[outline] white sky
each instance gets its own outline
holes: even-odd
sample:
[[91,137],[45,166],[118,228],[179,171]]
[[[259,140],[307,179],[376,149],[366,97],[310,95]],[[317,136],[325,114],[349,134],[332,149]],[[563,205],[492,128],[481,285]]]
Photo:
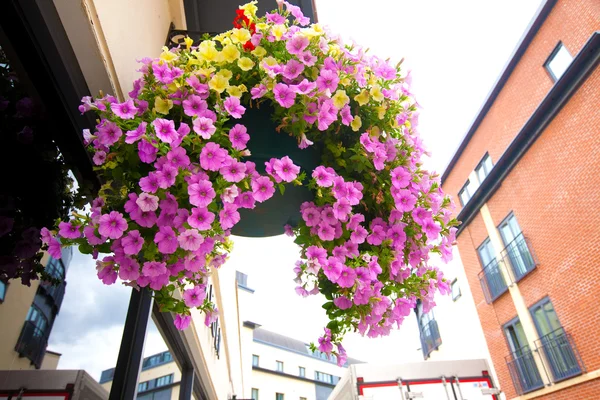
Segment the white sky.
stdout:
[[[541,0],[505,0],[501,1],[471,0],[450,1],[404,0],[316,0],[320,22],[347,40],[353,39],[379,56],[397,61],[404,57],[406,66],[412,69],[413,91],[423,108],[420,119],[420,132],[433,156],[427,162],[428,167],[441,173],[452,156],[538,7]],[[101,371],[115,366],[130,290],[117,284],[107,288],[96,278],[93,260],[76,252],[67,276],[68,285],[64,302],[50,338],[49,349],[63,353],[59,367],[63,369],[85,369],[98,379]],[[265,328],[308,342],[318,338],[326,321],[321,298],[315,296],[304,299],[295,295],[292,269],[299,251],[290,238],[282,236],[268,239],[235,238],[236,247],[228,263],[222,267],[245,271],[249,276],[249,286],[255,289],[253,315],[247,317]],[[351,357],[373,362],[418,361],[405,358],[414,353],[417,342],[403,343],[394,335],[384,339],[347,338],[346,347]],[[149,355],[167,349],[153,326],[147,340],[145,354]],[[411,317],[404,329],[417,329]]]

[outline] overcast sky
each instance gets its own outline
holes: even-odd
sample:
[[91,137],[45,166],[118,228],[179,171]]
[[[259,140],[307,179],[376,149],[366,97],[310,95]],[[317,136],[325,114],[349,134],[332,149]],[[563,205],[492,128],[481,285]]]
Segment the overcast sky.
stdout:
[[[426,162],[429,168],[442,173],[540,4],[540,0],[469,1],[341,0],[316,0],[319,20],[347,40],[353,39],[379,56],[396,60],[405,59],[405,65],[412,69],[413,91],[423,108],[420,119],[420,132],[433,157]],[[92,258],[75,252],[67,278],[68,283],[65,298],[51,335],[49,349],[63,354],[59,365],[60,369],[85,369],[97,380],[102,370],[115,366],[130,292],[128,288],[119,285],[105,286],[97,279]],[[234,253],[225,267],[249,273],[249,286],[256,290],[253,299],[255,306],[253,315],[247,317],[271,330],[308,342],[317,339],[326,320],[318,295],[304,300],[295,294],[292,269],[299,249],[285,236],[266,239],[237,239]],[[394,336],[386,339],[365,339],[349,338],[346,347],[351,357],[374,362],[395,362],[404,350]],[[155,328],[151,326],[144,353],[148,355],[167,349]],[[405,345],[413,351],[417,343],[412,341]],[[404,329],[413,329],[417,325],[410,321]],[[397,351],[390,353],[391,342]]]

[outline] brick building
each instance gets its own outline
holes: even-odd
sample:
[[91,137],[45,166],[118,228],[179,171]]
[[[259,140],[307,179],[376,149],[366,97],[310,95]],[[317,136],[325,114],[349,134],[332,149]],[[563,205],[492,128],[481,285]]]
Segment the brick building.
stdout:
[[462,222],[457,235],[458,247],[501,388],[508,398],[533,399],[591,399],[600,397],[600,315],[597,310],[600,288],[597,275],[600,270],[600,247],[596,241],[600,234],[600,190],[596,185],[600,183],[600,89],[600,3],[596,0],[548,0],[543,3],[444,173],[442,179],[444,190],[457,199],[457,216]]

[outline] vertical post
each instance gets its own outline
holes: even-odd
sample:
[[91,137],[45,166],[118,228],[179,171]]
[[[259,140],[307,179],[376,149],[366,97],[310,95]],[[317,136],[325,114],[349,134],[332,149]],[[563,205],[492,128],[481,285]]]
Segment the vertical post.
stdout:
[[186,368],[182,370],[182,374],[180,386],[179,400],[192,400],[193,386],[194,376],[195,378],[194,369],[192,368]]
[[398,387],[399,387],[401,400],[405,400],[405,398],[403,390],[403,385],[402,380],[399,376],[397,379]]
[[120,349],[110,393],[109,400],[136,400],[138,380],[142,365],[143,353],[147,327],[153,300],[150,291],[146,288],[141,288],[137,290],[133,288],[126,319]]

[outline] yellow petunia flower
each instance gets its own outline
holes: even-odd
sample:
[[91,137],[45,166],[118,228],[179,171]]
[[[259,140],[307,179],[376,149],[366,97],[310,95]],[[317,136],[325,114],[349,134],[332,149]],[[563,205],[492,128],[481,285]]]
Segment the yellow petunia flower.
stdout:
[[351,127],[354,132],[357,132],[360,128],[362,125],[362,121],[360,117],[356,115],[351,123]]
[[251,70],[254,66],[255,64],[250,58],[246,57],[243,57],[239,59],[237,64],[243,71],[247,71]]
[[364,90],[362,90],[362,92],[354,97],[354,101],[355,99],[359,104],[361,107],[369,102],[369,94],[366,89]]
[[339,81],[342,86],[347,86],[351,84],[352,82],[352,81],[349,77],[345,77]]
[[349,98],[344,90],[337,90],[333,97],[332,96],[333,103],[336,108],[340,109],[345,106],[349,102]]
[[162,49],[163,51],[160,57],[160,59],[167,62],[171,62],[177,59],[178,56],[174,53],[170,51],[169,50],[165,45]]
[[287,29],[283,24],[279,25],[275,25],[272,29],[271,33],[275,36],[277,40],[281,40],[281,37],[286,33]]
[[184,40],[185,44],[186,44],[186,48],[189,50],[191,47],[193,43],[193,39],[192,39],[188,36],[186,36]]
[[237,86],[230,86],[226,89],[230,96],[238,97],[238,98],[242,96],[243,93],[241,89]]
[[376,85],[371,88],[370,93],[374,100],[378,102],[382,102],[384,98],[384,96],[379,85]]
[[212,61],[219,61],[219,51],[216,49],[214,41],[203,41],[200,45],[197,52],[197,57],[202,60],[211,62]]
[[265,49],[261,46],[258,46],[250,53],[259,58],[260,58],[264,57],[267,53]]
[[376,137],[380,136],[381,132],[380,128],[377,126],[373,126],[370,131],[370,135]]
[[220,70],[215,74],[221,76],[229,81],[232,78],[233,74],[231,70],[223,68],[223,69]]
[[380,105],[382,106],[376,107],[376,109],[378,113],[378,117],[379,119],[383,119],[385,116],[386,110],[387,110],[385,106],[384,105]]
[[263,63],[271,67],[276,65],[277,64],[277,60],[273,57],[272,56],[268,56],[263,59],[262,62]]
[[159,113],[162,114],[168,114],[170,109],[173,107],[173,101],[169,99],[165,100],[159,97],[155,97],[155,105],[154,110]]
[[252,20],[252,18],[256,16],[256,13],[258,9],[256,5],[257,1],[253,1],[251,2],[241,6],[238,8],[244,10],[244,12],[245,16]]
[[235,45],[229,44],[225,46],[224,46],[221,52],[222,55],[224,60],[230,63],[232,63],[237,60],[240,56],[240,53],[238,49]]
[[228,79],[224,78],[222,75],[216,74],[210,80],[208,84],[210,89],[215,91],[216,92],[221,93],[227,89],[229,85],[229,83]]
[[215,68],[214,67],[211,67],[207,68],[199,68],[197,71],[198,74],[201,75],[205,76],[207,79],[215,70]]
[[268,28],[268,24],[262,22],[260,23],[256,23],[256,29],[259,31],[264,31]]
[[230,32],[232,32],[230,37],[233,43],[237,44],[238,43],[244,44],[245,43],[249,40],[251,39],[251,35],[249,31],[247,29],[243,28],[237,29],[239,28],[235,28]]

